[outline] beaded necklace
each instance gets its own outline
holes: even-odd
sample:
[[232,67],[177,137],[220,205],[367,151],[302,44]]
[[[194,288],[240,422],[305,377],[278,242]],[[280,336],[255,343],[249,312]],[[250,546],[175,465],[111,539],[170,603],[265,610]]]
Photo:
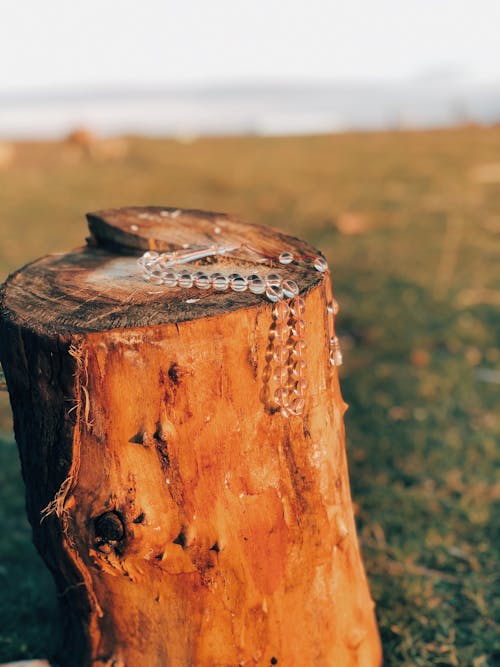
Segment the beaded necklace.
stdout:
[[249,274],[219,271],[210,273],[200,270],[196,262],[211,257],[223,256],[238,259],[235,253],[245,253],[251,256],[254,262],[260,264],[278,263],[285,266],[295,262],[312,263],[315,270],[325,275],[329,348],[329,362],[333,367],[343,364],[339,341],[334,330],[334,317],[340,308],[333,296],[328,264],[323,256],[297,256],[290,252],[283,252],[277,257],[269,256],[246,243],[236,244],[219,243],[200,246],[184,246],[178,250],[162,253],[147,251],[138,260],[144,280],[153,284],[176,288],[222,291],[230,289],[236,292],[248,291],[264,296],[274,304],[272,313],[273,321],[270,330],[267,363],[264,380],[266,387],[272,379],[274,389],[270,403],[285,417],[303,414],[307,384],[305,373],[307,365],[305,354],[307,345],[305,338],[305,302],[295,281],[272,271],[264,274],[254,270]]

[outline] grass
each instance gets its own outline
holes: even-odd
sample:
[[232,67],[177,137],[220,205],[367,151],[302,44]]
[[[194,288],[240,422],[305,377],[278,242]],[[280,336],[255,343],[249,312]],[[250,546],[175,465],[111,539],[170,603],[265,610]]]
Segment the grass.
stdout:
[[[83,212],[103,207],[136,204],[162,204],[230,211],[253,221],[273,225],[307,239],[324,251],[332,265],[334,289],[341,306],[339,325],[345,356],[342,378],[343,395],[350,405],[347,418],[349,464],[360,538],[377,610],[387,666],[451,666],[492,667],[500,662],[498,551],[500,519],[498,376],[500,365],[498,307],[500,303],[500,128],[463,128],[449,131],[359,134],[303,138],[238,138],[204,139],[188,144],[167,140],[128,139],[128,155],[107,162],[93,160],[76,146],[58,143],[18,144],[13,163],[0,172],[0,277],[34,257],[80,244],[86,234]],[[5,396],[1,396],[0,409],[0,586],[0,660],[52,655],[58,628],[54,588],[33,548],[23,509],[21,480]]]

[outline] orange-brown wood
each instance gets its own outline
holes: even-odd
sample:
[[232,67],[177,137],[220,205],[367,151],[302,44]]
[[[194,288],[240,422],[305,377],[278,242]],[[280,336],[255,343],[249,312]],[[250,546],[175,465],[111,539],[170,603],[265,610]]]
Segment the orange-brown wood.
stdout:
[[[208,293],[192,304],[200,292],[151,286],[136,273],[134,252],[149,246],[150,221],[166,226],[155,229],[156,247],[173,249],[183,242],[206,242],[214,226],[227,219],[213,214],[160,216],[158,209],[130,209],[91,215],[92,245],[67,255],[46,257],[15,274],[4,286],[1,298],[1,359],[7,377],[27,491],[28,509],[36,544],[56,577],[67,625],[62,664],[123,667],[270,665],[302,666],[379,667],[381,660],[379,639],[371,600],[358,548],[350,496],[344,442],[344,409],[336,369],[328,364],[328,335],[325,310],[325,277],[314,270],[291,269],[306,302],[307,376],[309,383],[304,416],[283,417],[269,401],[272,306],[264,297],[247,293]],[[306,254],[317,252],[299,240],[231,220],[231,233],[265,249],[289,249]],[[122,226],[132,226],[146,241],[122,243]]]

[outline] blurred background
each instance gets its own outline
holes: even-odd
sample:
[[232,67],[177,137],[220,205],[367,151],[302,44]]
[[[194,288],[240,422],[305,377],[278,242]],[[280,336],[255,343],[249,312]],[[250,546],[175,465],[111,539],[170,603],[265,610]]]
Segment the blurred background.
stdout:
[[[154,204],[228,211],[253,222],[275,226],[317,245],[330,260],[335,294],[342,308],[337,323],[343,346],[342,389],[350,408],[346,416],[350,473],[361,546],[377,609],[387,665],[491,667],[500,663],[498,548],[500,541],[499,413],[500,199],[500,5],[494,0],[395,1],[275,0],[254,4],[227,0],[135,3],[2,0],[0,10],[0,280],[35,257],[81,245],[86,235],[84,212],[105,207]],[[0,393],[0,660],[52,656],[58,635],[56,595],[50,577],[31,544],[7,395]]]

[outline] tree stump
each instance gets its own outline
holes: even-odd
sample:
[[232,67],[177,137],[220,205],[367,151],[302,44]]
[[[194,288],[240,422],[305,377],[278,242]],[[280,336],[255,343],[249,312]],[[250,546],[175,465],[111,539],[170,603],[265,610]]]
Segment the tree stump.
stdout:
[[[9,389],[26,490],[27,508],[36,546],[57,581],[65,638],[60,661],[63,666],[155,667],[259,665],[377,667],[381,660],[378,632],[355,533],[344,444],[343,411],[336,366],[329,364],[329,335],[326,302],[330,294],[329,273],[316,272],[309,261],[319,253],[300,240],[220,214],[164,208],[132,208],[105,211],[88,215],[91,236],[86,247],[39,259],[9,277],[0,294],[1,360]],[[305,307],[303,337],[307,344],[301,378],[304,403],[301,415],[281,409],[272,399],[281,385],[274,365],[281,324],[267,295],[244,291],[171,287],[144,281],[137,259],[146,249],[169,252],[223,243],[237,247],[231,254],[199,258],[195,265],[204,270],[274,270],[297,282]],[[274,260],[284,251],[309,260],[282,265]]]

